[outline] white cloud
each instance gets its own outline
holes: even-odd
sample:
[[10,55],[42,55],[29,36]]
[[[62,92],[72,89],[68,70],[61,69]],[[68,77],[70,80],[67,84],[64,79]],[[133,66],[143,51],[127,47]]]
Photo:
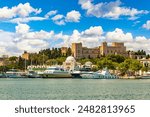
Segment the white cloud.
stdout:
[[57,15],[56,15],[51,19],[54,21],[60,20],[64,18],[64,16],[59,14]]
[[66,16],[66,21],[69,22],[79,22],[81,15],[79,12],[80,11],[71,10],[73,11],[68,12]]
[[64,25],[68,22],[79,22],[81,17],[81,15],[79,11],[71,10],[73,11],[68,12],[66,15],[66,16],[59,14],[58,14],[51,18],[55,24],[60,25]]
[[42,49],[50,47],[49,46],[49,45],[46,41],[42,40],[26,40],[28,39],[20,41],[19,41],[16,45],[19,50],[23,52],[25,50],[29,52],[37,52]]
[[15,40],[14,42],[15,34],[13,33],[4,31],[0,31],[0,55],[6,55],[6,54],[10,55],[14,54],[12,55],[17,55],[21,52],[16,48]]
[[124,33],[122,29],[116,28],[115,30],[111,32],[107,32],[106,37],[106,41],[112,42],[116,41],[114,42],[131,42],[133,39],[133,37],[131,33]]
[[46,18],[42,17],[28,17],[24,18],[15,18],[8,21],[12,23],[18,23],[16,24],[23,23],[27,23],[31,21],[39,21],[46,20]]
[[54,34],[54,31],[47,32],[42,30],[40,31],[36,32],[38,31],[34,32],[30,32],[23,36],[24,39],[33,39],[31,40],[35,39],[46,40],[52,38]]
[[55,24],[60,25],[65,25],[65,20],[63,15],[59,14],[57,15],[55,15],[55,16],[51,18]]
[[128,7],[122,6],[122,4],[120,0],[115,0],[117,1],[106,3],[108,2],[102,2],[95,4],[94,5],[93,0],[79,0],[79,4],[81,5],[82,9],[83,9],[87,11],[87,15],[94,16],[100,18],[100,17],[104,18],[117,19],[121,17],[122,16],[128,16],[130,20],[133,20],[138,18],[138,15],[143,14],[145,14],[150,13],[148,11],[144,10],[138,10],[134,8],[130,8]]
[[89,37],[97,36],[101,36],[103,34],[103,30],[101,26],[94,26],[96,27],[91,26],[90,28],[82,32],[82,35],[91,36]]
[[100,44],[103,32],[103,30],[101,26],[93,26],[88,29],[84,31],[80,32],[78,30],[74,30],[72,34],[70,35],[66,35],[64,36],[63,34],[63,41],[62,45],[69,46],[73,43],[76,42],[82,42],[84,46],[91,47],[96,47]]
[[150,30],[150,20],[148,20],[144,25],[143,23],[143,28],[148,29],[146,30]]
[[19,17],[27,17],[32,13],[38,14],[42,12],[41,11],[43,10],[34,8],[29,4],[31,3],[27,3],[23,4],[21,3],[17,6],[15,6],[11,8],[6,7],[0,8],[0,19],[2,20],[14,18]]
[[29,32],[30,28],[27,24],[18,24],[18,26],[16,26],[16,33],[20,34],[24,34]]
[[56,15],[58,11],[56,10],[51,10],[53,11],[49,11],[45,16],[45,18],[49,18],[51,16]]
[[144,50],[148,53],[150,54],[150,48],[149,50],[150,44],[150,39],[146,38],[147,37],[141,36],[133,37],[132,33],[125,33],[122,29],[116,28],[115,30],[111,32],[107,32],[106,37],[106,41],[109,42],[124,42],[126,47],[127,47],[127,50],[131,50],[135,51],[143,49]]
[[26,50],[30,52],[37,52],[42,49],[47,48],[49,48],[50,44],[50,40],[52,40],[54,36],[55,35],[53,31],[48,32],[41,30],[42,31],[31,32],[30,30],[30,26],[29,26],[26,24],[18,24],[16,27],[16,32],[8,32],[1,30],[0,33],[0,42],[1,40],[0,47],[0,51],[1,51],[0,55],[6,54],[11,55],[20,55],[22,54],[24,50]]

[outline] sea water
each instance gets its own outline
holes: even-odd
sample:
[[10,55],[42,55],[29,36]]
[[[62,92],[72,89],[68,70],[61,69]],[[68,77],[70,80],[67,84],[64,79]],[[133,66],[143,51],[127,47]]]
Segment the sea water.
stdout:
[[138,100],[136,99],[142,100],[146,100],[150,99],[150,79],[134,80],[128,80],[114,79],[110,80],[100,79],[27,79],[23,78],[19,79],[8,79],[4,78],[6,79],[0,79],[0,99],[3,100],[125,100]]

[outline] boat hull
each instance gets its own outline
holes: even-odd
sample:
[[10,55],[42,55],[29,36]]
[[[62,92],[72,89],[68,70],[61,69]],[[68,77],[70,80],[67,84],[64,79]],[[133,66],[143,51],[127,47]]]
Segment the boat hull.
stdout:
[[43,78],[72,78],[71,74],[41,74],[40,76]]

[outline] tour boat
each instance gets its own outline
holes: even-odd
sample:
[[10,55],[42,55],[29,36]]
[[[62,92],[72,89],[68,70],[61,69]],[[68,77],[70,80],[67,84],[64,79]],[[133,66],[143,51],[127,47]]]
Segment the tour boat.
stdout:
[[106,69],[102,70],[100,73],[100,71],[96,72],[91,73],[93,72],[86,74],[88,73],[82,74],[81,73],[81,78],[92,79],[117,79],[118,77],[118,76],[110,74],[108,70]]
[[70,73],[62,68],[60,67],[51,67],[47,68],[41,75],[40,73],[41,77],[46,78],[71,78],[72,77]]
[[15,69],[11,69],[5,73],[6,78],[21,78],[25,77],[25,73],[23,72],[19,72],[19,71]]
[[34,71],[33,70],[29,70],[27,74],[27,77],[30,78],[41,78],[41,76]]
[[99,71],[95,72],[89,71],[75,71],[72,73],[73,77],[78,78],[93,79],[116,79],[119,77],[111,74],[110,74],[108,70],[106,69],[102,70],[101,72]]

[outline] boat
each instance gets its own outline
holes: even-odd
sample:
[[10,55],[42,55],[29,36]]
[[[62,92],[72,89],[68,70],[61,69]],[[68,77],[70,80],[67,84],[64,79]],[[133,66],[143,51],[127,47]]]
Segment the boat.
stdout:
[[81,78],[90,79],[115,79],[120,78],[118,76],[110,74],[110,73],[107,69],[103,69],[100,73],[100,71],[94,72],[93,73],[91,72],[87,74],[88,73],[82,74],[81,73]]
[[71,71],[70,72],[73,78],[82,78],[82,74],[88,74],[86,75],[90,74],[93,74],[94,72],[90,70],[92,69],[88,68],[84,67],[86,68],[81,68]]
[[6,78],[6,75],[4,73],[0,73],[0,78]]
[[146,72],[146,73],[138,78],[139,79],[150,79],[150,72]]
[[5,73],[6,78],[24,78],[25,76],[25,72],[20,72],[16,69],[11,69]]
[[27,78],[40,78],[42,77],[33,70],[29,70],[27,74]]
[[42,74],[39,75],[43,78],[71,78],[72,77],[70,73],[62,68],[60,67],[51,67],[47,68]]

